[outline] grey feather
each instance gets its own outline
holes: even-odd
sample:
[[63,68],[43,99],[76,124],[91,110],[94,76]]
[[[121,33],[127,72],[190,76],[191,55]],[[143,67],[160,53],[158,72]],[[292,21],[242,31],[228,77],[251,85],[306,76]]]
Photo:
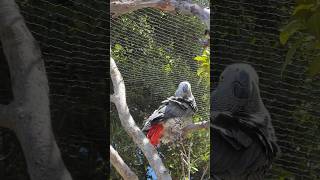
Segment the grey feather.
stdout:
[[234,64],[229,66],[222,72],[218,86],[211,95],[211,118],[212,128],[211,139],[213,152],[211,155],[211,172],[213,179],[230,180],[262,180],[266,172],[271,166],[272,161],[280,152],[276,142],[275,132],[271,122],[271,118],[267,109],[266,109],[260,96],[259,85],[259,78],[252,66],[245,64]]
[[150,117],[146,120],[144,125],[142,129],[145,132],[149,130],[151,126],[155,123],[165,123],[167,120],[175,118],[184,119],[189,119],[186,117],[192,117],[195,113],[197,111],[197,107],[194,96],[192,95],[190,83],[186,81],[180,83],[175,93],[175,96],[172,96],[161,102],[161,104],[158,109],[153,112]]

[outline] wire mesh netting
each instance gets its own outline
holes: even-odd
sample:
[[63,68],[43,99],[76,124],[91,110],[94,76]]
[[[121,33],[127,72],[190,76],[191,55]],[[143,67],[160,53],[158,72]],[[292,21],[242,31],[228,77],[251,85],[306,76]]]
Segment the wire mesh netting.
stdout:
[[213,2],[213,7],[214,13],[212,21],[212,48],[214,52],[212,58],[214,63],[211,67],[213,81],[217,82],[218,76],[228,64],[239,62],[244,62],[252,65],[257,71],[260,77],[260,81],[261,95],[267,107],[271,114],[282,153],[281,157],[273,164],[273,168],[267,179],[294,179],[298,180],[313,179],[320,179],[320,140],[319,136],[320,110],[319,104],[320,100],[320,79],[317,77],[311,81],[306,80],[305,71],[308,63],[306,56],[302,56],[300,51],[295,54],[293,63],[288,66],[281,79],[281,70],[288,49],[279,43],[279,30],[287,21],[290,17],[293,7],[294,1],[283,0],[279,1],[269,0],[271,1],[247,1],[224,0]]
[[[128,96],[135,92],[133,88],[142,88],[141,83],[145,89],[150,87],[153,98],[161,98],[159,99],[152,99],[160,101],[167,97],[172,96],[176,89],[179,82],[186,80],[190,81],[191,85],[200,108],[200,113],[208,115],[208,109],[200,99],[206,93],[206,89],[202,88],[195,73],[189,72],[195,72],[198,67],[197,63],[192,58],[202,53],[201,45],[198,41],[204,32],[204,28],[200,26],[200,22],[196,21],[185,16],[178,18],[180,16],[171,16],[152,9],[148,9],[133,13],[123,18],[111,21],[111,43],[115,48],[116,54],[122,59],[119,60],[119,68],[124,77],[128,91]],[[135,28],[140,32],[137,33],[133,32]],[[120,50],[117,49],[118,45],[122,46]],[[159,70],[161,74],[156,74]],[[128,21],[128,25],[122,25],[127,23]],[[126,54],[121,54],[122,51]],[[145,96],[149,96],[147,93]]]
[[[107,97],[106,92],[107,87],[105,82],[107,73],[107,68],[106,64],[108,59],[107,49],[109,40],[107,23],[108,17],[106,9],[107,5],[107,1],[93,0],[89,1],[83,0],[55,0],[51,1],[43,0],[17,0],[21,12],[24,17],[28,27],[37,41],[39,42],[45,64],[49,82],[50,92],[50,97],[51,115],[54,132],[65,163],[72,175],[74,179],[106,179],[105,171],[106,157],[105,150],[107,146],[105,121],[107,117],[106,106]],[[0,161],[0,167],[1,175],[7,179],[28,179],[27,170],[25,166],[23,155],[17,144],[15,150],[14,155]],[[13,98],[11,92],[9,70],[3,53],[1,50],[0,67],[0,76],[1,80],[0,89],[0,96],[1,104],[8,104]],[[15,135],[6,135],[7,130],[3,130],[0,148],[3,155],[8,154]]]
[[[146,9],[140,10],[115,18],[111,19],[111,39],[112,55],[116,62],[119,69],[123,76],[126,87],[128,105],[132,115],[139,127],[142,127],[143,122],[160,104],[164,100],[169,97],[174,95],[176,89],[179,83],[186,80],[190,82],[192,91],[195,97],[199,110],[196,116],[198,121],[209,119],[209,87],[206,87],[204,81],[200,81],[197,75],[198,64],[192,58],[202,54],[203,46],[198,42],[204,35],[205,27],[196,17],[186,16],[179,14],[169,14],[153,9]],[[136,145],[131,142],[131,138],[127,136],[120,124],[118,119],[116,110],[112,107],[111,116],[111,136],[110,142],[121,155],[124,160],[142,179],[145,174],[148,163],[146,161],[139,163],[139,159],[134,151]],[[164,163],[170,170],[174,171],[181,167],[176,157],[164,149],[162,151],[166,159]],[[209,141],[203,141],[207,143],[199,153],[207,151],[209,154]],[[208,133],[201,138],[209,139]],[[203,173],[202,169],[198,171]],[[116,177],[115,174],[110,177]],[[169,152],[175,153],[174,150]]]

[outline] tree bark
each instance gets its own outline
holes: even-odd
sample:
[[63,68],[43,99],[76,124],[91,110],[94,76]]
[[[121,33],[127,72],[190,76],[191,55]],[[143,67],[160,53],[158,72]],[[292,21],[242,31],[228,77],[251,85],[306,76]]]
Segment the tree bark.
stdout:
[[13,102],[9,105],[0,107],[0,124],[13,129],[17,136],[22,147],[24,153],[28,168],[29,175],[32,180],[72,180],[71,176],[64,164],[52,131],[49,103],[49,90],[47,77],[43,60],[41,56],[40,48],[27,27],[17,5],[14,0],[0,0],[0,37],[3,48],[9,67],[11,79],[14,98]]
[[192,132],[197,131],[202,129],[206,129],[210,127],[210,121],[203,121],[201,122],[193,123],[189,125],[188,125],[182,129],[183,135],[182,135],[183,137]]
[[138,176],[131,170],[123,160],[115,149],[110,145],[110,158],[111,164],[115,167],[117,171],[124,179],[125,180],[138,180]]
[[110,61],[110,73],[113,84],[114,90],[114,94],[111,96],[111,100],[116,106],[121,123],[125,130],[128,134],[139,147],[142,151],[147,159],[151,167],[154,169],[159,180],[171,180],[171,176],[170,176],[168,171],[163,164],[161,159],[158,154],[156,150],[146,137],[137,126],[129,111],[126,101],[125,85],[122,76],[117,67],[115,62],[111,56]]
[[153,8],[168,12],[176,12],[178,11],[183,14],[188,15],[192,15],[196,16],[206,25],[208,30],[210,29],[210,9],[206,8],[204,8],[194,3],[191,3],[184,0],[126,0],[124,1],[120,0],[116,0],[111,2],[111,5],[110,10],[113,17],[115,17],[134,11],[145,8]]

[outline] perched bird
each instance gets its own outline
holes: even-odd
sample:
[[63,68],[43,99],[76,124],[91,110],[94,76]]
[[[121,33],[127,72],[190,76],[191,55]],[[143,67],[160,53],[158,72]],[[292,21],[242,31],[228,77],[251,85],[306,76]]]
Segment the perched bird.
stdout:
[[175,93],[175,95],[170,97],[166,100],[162,102],[158,109],[154,111],[150,117],[146,120],[144,125],[142,131],[146,133],[147,138],[149,139],[151,144],[155,146],[159,145],[161,140],[164,143],[172,142],[176,140],[181,137],[182,131],[181,131],[183,126],[191,122],[192,122],[192,117],[195,113],[197,111],[197,107],[194,96],[192,95],[190,82],[184,81],[179,84],[179,85]]
[[280,150],[276,142],[275,132],[271,122],[271,117],[261,98],[259,88],[259,79],[257,74],[253,67],[247,64],[239,64],[228,65],[220,76],[218,85],[211,95],[211,117],[210,115],[212,133],[211,134],[212,151],[211,158],[211,175],[213,179],[220,180],[263,180],[266,173],[270,168],[273,160],[279,154]]

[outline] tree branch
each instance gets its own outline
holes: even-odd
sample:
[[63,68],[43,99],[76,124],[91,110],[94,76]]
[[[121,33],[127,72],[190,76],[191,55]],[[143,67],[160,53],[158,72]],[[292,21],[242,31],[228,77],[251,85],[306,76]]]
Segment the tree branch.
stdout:
[[192,132],[203,129],[209,128],[210,124],[210,121],[201,121],[203,122],[199,122],[188,125],[185,127],[184,127],[182,131],[183,131],[183,135],[182,135],[183,137]]
[[111,164],[115,167],[117,171],[124,179],[125,180],[138,180],[138,176],[131,170],[123,160],[115,149],[110,145],[110,158]]
[[154,169],[159,180],[171,180],[171,178],[168,171],[163,164],[161,159],[158,154],[155,148],[151,145],[149,141],[146,137],[137,126],[129,111],[126,101],[125,85],[122,76],[117,67],[115,62],[111,56],[110,61],[110,71],[111,77],[113,84],[114,90],[113,99],[116,106],[121,123],[125,130],[142,151],[147,159],[151,167]]
[[111,6],[110,8],[112,16],[115,17],[134,11],[145,8],[153,8],[168,12],[179,12],[186,15],[191,15],[196,16],[206,25],[208,30],[210,29],[210,9],[201,7],[197,4],[188,2],[184,0],[129,0],[123,1],[121,0],[111,1]]
[[[17,136],[22,147],[27,164],[30,179],[35,180],[72,180],[71,176],[64,164],[52,130],[49,103],[49,91],[48,82],[43,59],[42,60],[40,48],[36,41],[27,27],[17,5],[14,0],[0,0],[0,37],[4,53],[9,67],[14,99],[11,110],[13,115],[12,119],[13,129]],[[6,117],[4,112],[6,107],[3,107],[2,114]]]

